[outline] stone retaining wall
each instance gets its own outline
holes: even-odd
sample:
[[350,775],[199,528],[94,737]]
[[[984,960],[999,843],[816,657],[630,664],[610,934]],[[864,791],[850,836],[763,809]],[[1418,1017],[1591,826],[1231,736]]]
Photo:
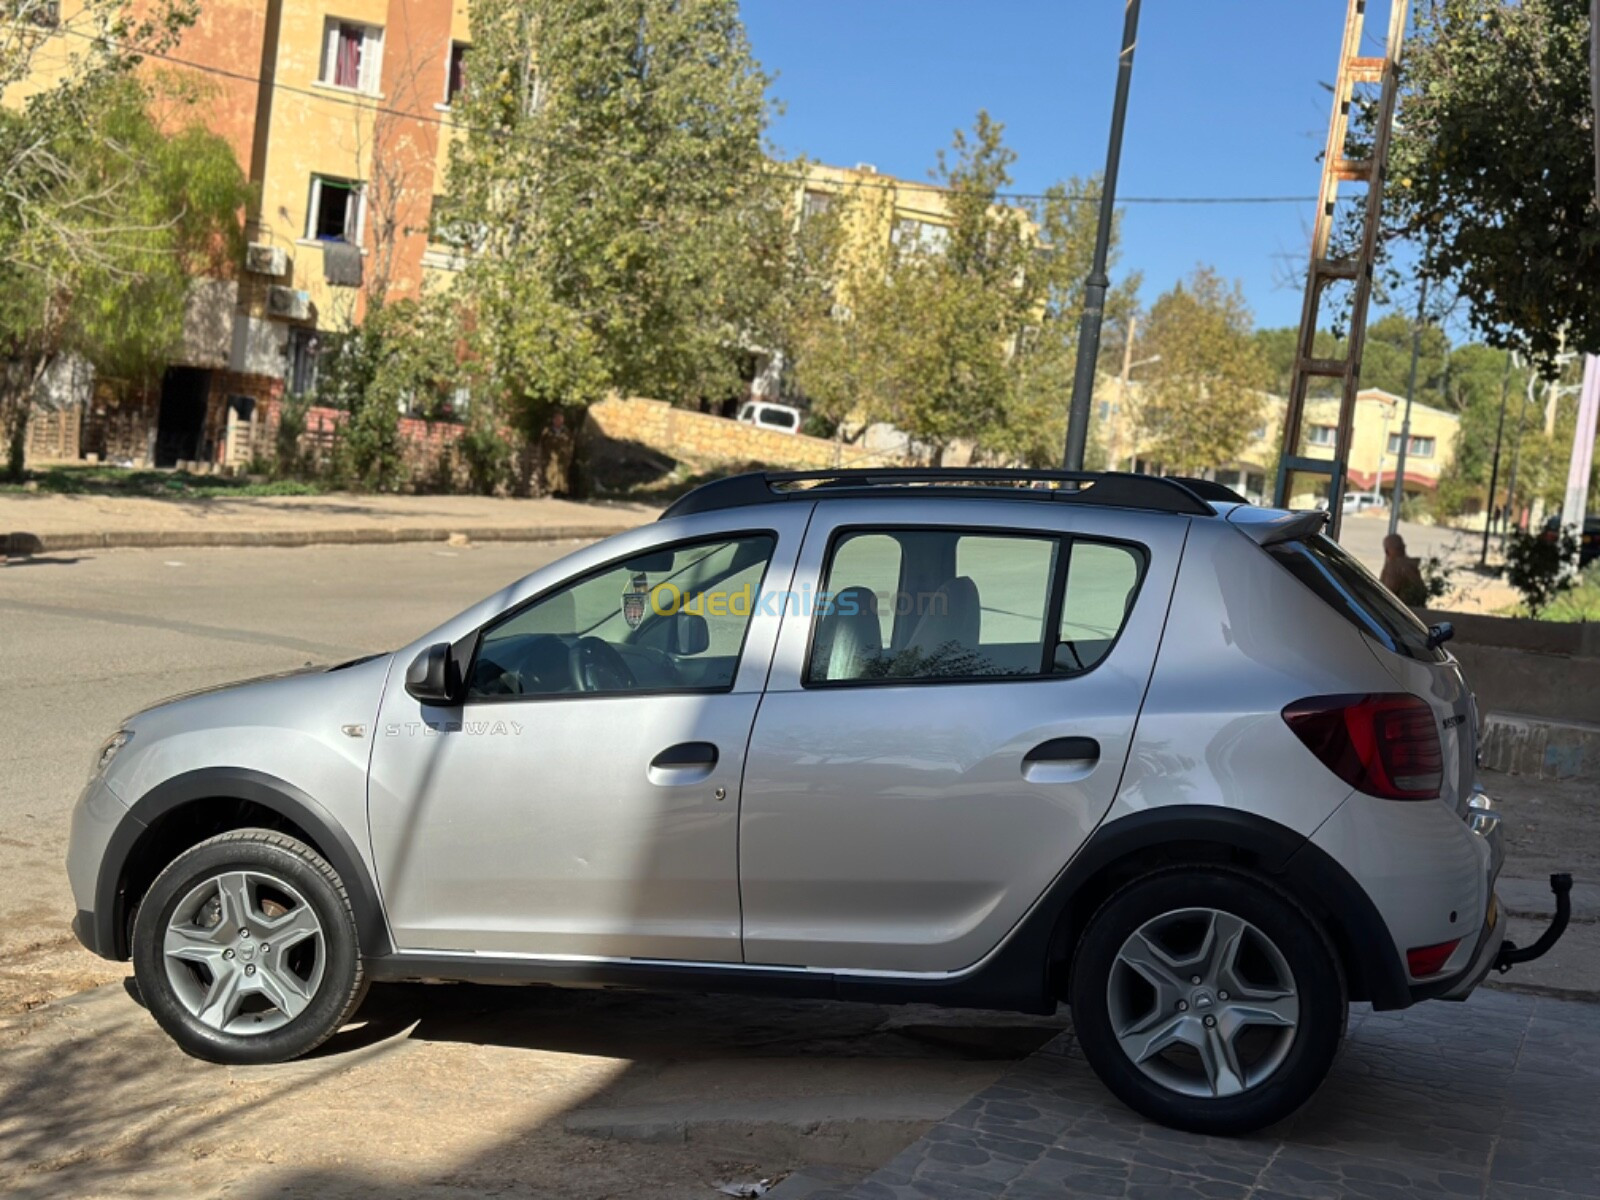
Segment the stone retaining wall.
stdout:
[[793,470],[821,470],[838,466],[842,449],[843,465],[867,467],[899,464],[897,453],[862,453],[859,448],[801,434],[787,434],[740,423],[734,420],[675,407],[665,402],[639,398],[618,398],[595,404],[588,411],[590,431],[612,441],[638,443],[672,458],[691,460],[700,464],[757,464]]

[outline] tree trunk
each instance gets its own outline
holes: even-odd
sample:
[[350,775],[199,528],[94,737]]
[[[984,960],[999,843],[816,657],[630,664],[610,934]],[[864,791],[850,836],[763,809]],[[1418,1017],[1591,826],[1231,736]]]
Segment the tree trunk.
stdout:
[[24,474],[28,429],[34,400],[43,377],[53,360],[53,355],[40,355],[32,364],[25,382],[0,395],[0,434],[4,435],[6,450],[6,476],[14,480],[20,480]]
[[19,480],[23,477],[28,425],[31,408],[28,395],[12,394],[0,408],[5,418],[3,425],[7,450],[6,475],[8,479]]

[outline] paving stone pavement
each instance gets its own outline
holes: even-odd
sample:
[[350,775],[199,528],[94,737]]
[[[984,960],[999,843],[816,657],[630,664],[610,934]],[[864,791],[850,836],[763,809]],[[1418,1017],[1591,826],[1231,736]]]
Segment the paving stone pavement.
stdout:
[[1353,1008],[1349,1039],[1326,1085],[1306,1108],[1283,1124],[1246,1139],[1219,1139],[1180,1133],[1140,1120],[1109,1096],[1093,1075],[1067,1031],[941,1122],[884,1167],[848,1189],[817,1192],[812,1200],[1055,1200],[1065,1197],[1190,1198],[1418,1200],[1431,1197],[1472,1197],[1484,1200],[1554,1200],[1558,1197],[1600,1197],[1600,1006],[1482,989],[1467,1004],[1431,1003],[1393,1014]]

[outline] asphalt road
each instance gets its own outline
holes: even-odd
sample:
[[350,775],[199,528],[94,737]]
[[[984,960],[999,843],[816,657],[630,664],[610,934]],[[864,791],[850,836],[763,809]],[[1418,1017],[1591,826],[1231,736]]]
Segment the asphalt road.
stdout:
[[73,909],[63,867],[69,813],[96,748],[123,717],[175,693],[314,663],[329,663],[407,643],[469,604],[577,547],[569,543],[449,547],[431,543],[389,546],[93,552],[14,561],[0,568],[0,839],[0,1014],[107,978],[96,960],[77,951],[66,926]]

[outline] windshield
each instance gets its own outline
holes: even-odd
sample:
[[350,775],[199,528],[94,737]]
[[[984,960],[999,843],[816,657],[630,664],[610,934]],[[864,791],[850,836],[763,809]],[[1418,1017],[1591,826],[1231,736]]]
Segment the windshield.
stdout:
[[1266,546],[1269,554],[1354,625],[1392,651],[1420,661],[1443,661],[1444,652],[1428,647],[1428,628],[1360,563],[1326,535],[1317,534],[1307,538]]

